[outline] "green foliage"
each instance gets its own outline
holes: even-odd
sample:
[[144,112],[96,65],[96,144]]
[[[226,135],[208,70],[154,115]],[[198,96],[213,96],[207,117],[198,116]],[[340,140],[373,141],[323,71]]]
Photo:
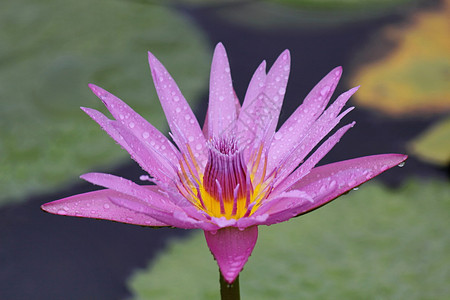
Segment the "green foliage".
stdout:
[[[398,190],[390,190],[379,184],[367,184],[319,210],[288,222],[269,227],[261,226],[259,239],[253,253],[240,277],[242,299],[440,299],[446,299],[450,292],[448,283],[450,258],[450,237],[447,232],[450,225],[450,187],[447,182],[429,182],[411,181]],[[148,269],[135,272],[128,284],[134,293],[134,299],[219,299],[218,268],[208,250],[202,232],[196,232],[189,240],[173,241],[169,248]]]
[[410,148],[413,153],[423,160],[432,163],[443,166],[450,165],[450,117],[447,118],[441,121],[429,128],[422,134],[410,143]]
[[165,65],[172,74],[187,98],[192,101],[198,100],[206,85],[210,58],[205,40],[191,23],[173,11],[156,6],[124,1],[94,0],[47,1],[19,0],[2,1],[0,12],[0,98],[2,105],[0,117],[0,204],[17,199],[27,194],[55,187],[87,171],[101,166],[110,168],[129,155],[122,150],[87,116],[80,110],[80,106],[91,107],[106,111],[102,104],[90,91],[86,84],[94,82],[120,97],[158,128],[165,130],[165,119],[152,85],[152,81],[147,62],[147,51],[152,51]]

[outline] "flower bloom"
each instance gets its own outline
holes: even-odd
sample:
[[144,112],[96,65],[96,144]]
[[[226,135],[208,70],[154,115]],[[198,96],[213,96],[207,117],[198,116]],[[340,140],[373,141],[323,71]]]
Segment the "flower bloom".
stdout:
[[99,112],[89,108],[81,108],[118,142],[150,176],[141,176],[141,180],[150,180],[156,185],[139,185],[129,180],[109,174],[89,173],[80,177],[105,189],[77,195],[42,205],[45,211],[62,215],[106,219],[127,223],[154,227],[169,226],[188,229],[199,228],[203,230],[209,247],[226,281],[233,282],[248,259],[256,243],[259,225],[269,225],[285,221],[318,208],[391,167],[398,165],[406,159],[406,155],[392,154],[368,156],[315,167],[355,122],[342,127],[316,147],[352,108],[340,111],[357,88],[349,89],[326,108],[343,71],[340,67],[335,68],[316,85],[286,122],[276,131],[277,124],[290,70],[290,54],[286,49],[266,73],[264,60],[254,73],[241,106],[234,92],[227,55],[222,44],[218,44],[214,53],[211,69],[209,105],[203,130],[175,82],[161,63],[149,52],[149,64],[158,96],[170,127],[170,133],[175,145],[154,127],[117,97],[94,85],[89,86],[103,102],[115,119],[109,119]]

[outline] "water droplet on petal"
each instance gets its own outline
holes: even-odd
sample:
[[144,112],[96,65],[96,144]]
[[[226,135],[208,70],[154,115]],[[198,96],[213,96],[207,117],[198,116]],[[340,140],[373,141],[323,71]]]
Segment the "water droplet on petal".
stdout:
[[176,96],[172,99],[176,102],[177,102],[181,99],[177,96]]
[[275,132],[274,139],[276,140],[280,140],[282,136],[278,131],[276,134]]
[[400,168],[404,166],[405,164],[405,162],[400,162],[402,163],[398,164],[398,168],[399,166]]
[[136,125],[132,122],[130,122],[129,125],[130,128],[134,128],[135,126]]
[[143,132],[142,135],[143,138],[146,139],[148,138],[150,134],[147,132]]
[[66,215],[67,213],[65,210],[61,209],[57,211],[57,214],[62,215]]
[[278,92],[280,95],[284,95],[286,91],[285,88],[280,88]]
[[324,96],[329,92],[330,88],[329,86],[326,86],[322,88],[320,92],[321,95]]

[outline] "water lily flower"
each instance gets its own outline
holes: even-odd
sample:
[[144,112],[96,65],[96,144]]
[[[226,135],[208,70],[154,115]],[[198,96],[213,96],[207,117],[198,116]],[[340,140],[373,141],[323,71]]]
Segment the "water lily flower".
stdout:
[[233,89],[228,59],[224,46],[219,43],[215,49],[211,69],[208,109],[205,124],[201,127],[175,82],[161,63],[149,52],[148,57],[155,87],[170,128],[170,136],[174,143],[118,98],[97,86],[90,85],[91,89],[103,102],[114,118],[110,119],[95,109],[81,108],[123,147],[148,175],[141,176],[141,180],[148,180],[155,184],[141,184],[109,174],[95,173],[83,174],[81,178],[105,189],[73,196],[45,204],[41,209],[54,214],[104,219],[133,224],[158,227],[167,226],[188,229],[198,228],[203,230],[209,248],[217,261],[223,278],[230,284],[235,280],[250,256],[257,240],[258,226],[279,223],[314,210],[386,170],[403,162],[407,156],[399,154],[388,154],[368,156],[315,167],[355,122],[343,126],[325,140],[325,138],[352,108],[341,111],[350,97],[358,90],[357,86],[342,94],[327,108],[328,103],[342,74],[342,67],[335,68],[320,81],[281,127],[276,130],[290,70],[290,54],[287,49],[278,58],[267,73],[265,60],[256,69],[241,105]]

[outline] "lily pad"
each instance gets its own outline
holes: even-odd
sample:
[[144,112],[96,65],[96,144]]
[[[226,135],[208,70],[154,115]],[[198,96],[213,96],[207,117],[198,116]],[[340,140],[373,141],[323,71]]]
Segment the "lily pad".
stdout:
[[414,154],[423,160],[437,165],[445,166],[450,164],[450,117],[448,117],[429,128],[422,134],[411,142],[409,145],[412,152]]
[[[393,116],[430,114],[450,111],[450,87],[449,83],[450,77],[450,42],[448,38],[450,25],[450,4],[448,0],[443,8],[414,15],[410,21],[406,24],[391,26],[384,29],[378,37],[368,46],[365,54],[359,60],[363,64],[358,64],[358,68],[352,75],[351,86],[359,83],[362,87],[353,98],[359,105],[374,109]],[[383,48],[384,54],[380,54],[380,45],[393,45],[393,49],[387,51]],[[382,56],[374,61],[370,56]]]
[[89,170],[100,166],[110,168],[129,155],[122,150],[92,121],[80,110],[80,106],[91,107],[106,111],[100,102],[89,90],[87,83],[95,83],[116,94],[160,129],[166,129],[164,117],[154,90],[147,62],[147,50],[152,51],[170,70],[186,97],[192,101],[198,100],[206,87],[210,54],[204,37],[190,21],[174,11],[163,7],[124,1],[92,0],[47,1],[19,0],[2,1],[0,13],[0,98],[3,104],[0,110],[0,204],[19,199],[25,195],[51,189]]
[[[450,270],[444,266],[450,265],[450,237],[447,232],[450,225],[450,187],[447,182],[423,182],[415,180],[409,182],[397,190],[391,190],[378,183],[368,184],[319,210],[288,222],[269,227],[260,227],[260,235],[254,251],[240,277],[242,299],[440,299],[447,299],[450,292],[448,281]],[[134,294],[133,299],[219,299],[218,268],[207,248],[202,232],[197,232],[187,240],[174,240],[168,249],[146,269],[138,271],[129,279],[129,287]]]

